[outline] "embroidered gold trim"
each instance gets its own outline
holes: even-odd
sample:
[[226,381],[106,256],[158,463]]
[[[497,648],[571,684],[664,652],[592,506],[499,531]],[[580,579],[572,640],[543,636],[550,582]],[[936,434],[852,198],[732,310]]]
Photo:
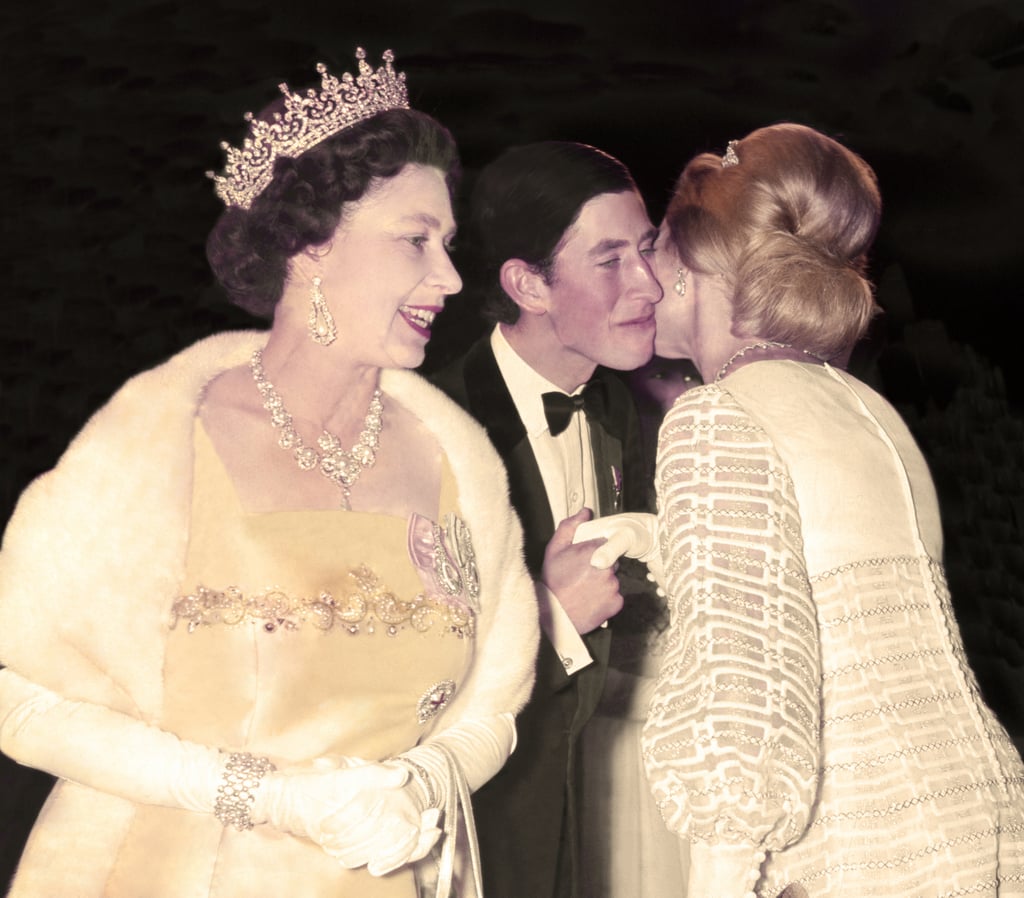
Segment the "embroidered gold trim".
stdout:
[[246,621],[261,624],[265,631],[294,630],[307,623],[321,630],[343,629],[353,635],[361,633],[371,635],[380,630],[390,637],[407,628],[422,634],[432,630],[462,638],[475,636],[475,617],[473,611],[456,598],[420,593],[406,603],[385,587],[371,569],[363,565],[348,572],[349,585],[343,594],[336,596],[327,590],[314,597],[293,597],[278,588],[254,595],[245,595],[234,585],[218,591],[199,585],[194,593],[180,597],[172,604],[170,626],[174,630],[179,620],[187,622],[189,633],[200,627],[220,624],[232,626]]

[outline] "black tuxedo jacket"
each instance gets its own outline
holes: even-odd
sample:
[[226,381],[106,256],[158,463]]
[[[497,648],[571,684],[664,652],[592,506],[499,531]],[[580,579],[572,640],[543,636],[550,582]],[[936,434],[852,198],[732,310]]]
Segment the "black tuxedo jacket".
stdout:
[[[578,796],[581,786],[577,738],[599,702],[606,674],[611,628],[601,628],[583,637],[595,662],[571,677],[546,637],[541,640],[536,684],[528,705],[517,718],[518,744],[504,768],[473,797],[487,898],[584,898],[578,893]],[[475,342],[466,355],[430,378],[484,426],[508,471],[511,502],[523,523],[526,563],[533,577],[539,580],[544,552],[558,522],[553,520],[540,471],[526,432],[490,347],[489,336]],[[591,425],[600,503],[604,512],[642,510],[646,494],[638,424],[632,399],[623,382],[609,372],[596,373],[608,383],[609,427]]]

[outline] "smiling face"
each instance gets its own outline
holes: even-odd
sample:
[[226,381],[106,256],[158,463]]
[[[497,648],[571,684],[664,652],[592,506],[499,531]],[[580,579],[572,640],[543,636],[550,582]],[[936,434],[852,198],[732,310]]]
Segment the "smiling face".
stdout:
[[637,192],[603,193],[585,203],[556,255],[550,284],[544,286],[546,312],[563,353],[566,368],[601,365],[618,370],[632,370],[647,362],[654,351],[655,323],[654,309],[663,294],[651,268],[656,230],[651,224],[642,201]]
[[338,338],[334,345],[352,361],[378,367],[414,368],[422,363],[433,320],[443,307],[446,297],[458,293],[463,285],[449,258],[449,248],[456,229],[444,173],[433,167],[407,165],[397,176],[378,182],[358,201],[345,206],[342,221],[330,243],[319,249],[314,267],[322,279],[327,304],[337,324]]

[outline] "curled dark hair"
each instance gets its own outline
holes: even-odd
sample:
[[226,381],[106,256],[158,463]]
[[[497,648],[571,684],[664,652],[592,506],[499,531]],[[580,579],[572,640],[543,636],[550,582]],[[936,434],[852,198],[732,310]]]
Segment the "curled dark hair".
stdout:
[[457,151],[452,135],[432,117],[411,109],[393,109],[378,114],[336,134],[294,158],[279,158],[275,163],[273,179],[247,210],[236,207],[226,208],[210,234],[205,248],[211,268],[233,303],[257,316],[270,318],[282,294],[289,271],[289,260],[300,252],[328,241],[340,225],[344,204],[360,200],[375,179],[393,178],[409,163],[435,167],[444,173],[451,194],[461,173]]
[[475,186],[470,205],[470,233],[487,286],[483,313],[490,321],[513,323],[519,318],[519,308],[505,293],[499,282],[500,267],[509,259],[521,259],[550,283],[556,254],[566,233],[575,222],[586,202],[601,194],[637,190],[634,180],[625,166],[609,154],[588,145],[573,142],[545,141],[511,148],[483,169]]

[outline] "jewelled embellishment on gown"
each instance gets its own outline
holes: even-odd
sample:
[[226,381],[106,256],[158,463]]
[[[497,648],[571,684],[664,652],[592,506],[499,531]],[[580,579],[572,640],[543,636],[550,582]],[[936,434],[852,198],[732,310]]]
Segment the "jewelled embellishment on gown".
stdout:
[[429,688],[420,698],[417,705],[417,721],[423,725],[443,710],[450,701],[456,690],[456,682],[450,679],[446,679],[437,683]]
[[408,552],[428,593],[444,596],[474,611],[479,611],[480,581],[469,529],[457,515],[450,513],[446,515],[444,528],[424,516],[414,513],[410,518],[408,532]]
[[468,604],[476,610],[480,610],[478,601],[480,590],[479,576],[469,530],[464,521],[455,514],[447,514],[445,518],[445,528],[446,544],[462,574]]
[[368,566],[362,565],[347,574],[349,586],[343,594],[336,596],[325,590],[315,597],[290,596],[282,590],[275,589],[253,595],[246,595],[237,587],[215,590],[201,585],[191,594],[179,597],[171,607],[170,629],[174,629],[179,620],[187,621],[189,633],[204,625],[236,625],[247,620],[261,625],[266,632],[294,630],[306,623],[321,630],[342,629],[352,635],[362,634],[372,635],[381,630],[388,636],[395,636],[406,627],[422,634],[433,631],[442,635],[450,633],[460,638],[471,637],[476,633],[474,612],[457,599],[422,592],[406,603],[388,589]]
[[262,624],[267,633],[278,629],[293,630],[307,622],[322,630],[330,630],[334,623],[335,600],[329,592],[323,591],[315,598],[290,596],[282,590],[274,589],[247,597],[238,587],[230,586],[223,590],[215,590],[199,585],[194,593],[180,597],[172,604],[170,626],[174,630],[179,619],[187,621],[188,631],[193,633],[198,626],[218,624],[236,625],[246,620]]

